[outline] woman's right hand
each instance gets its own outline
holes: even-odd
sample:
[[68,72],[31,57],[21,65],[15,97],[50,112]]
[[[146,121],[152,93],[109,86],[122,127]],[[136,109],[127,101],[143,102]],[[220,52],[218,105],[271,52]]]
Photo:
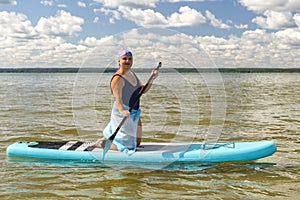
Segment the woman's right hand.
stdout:
[[129,116],[130,118],[130,112],[128,110],[124,110],[120,112],[123,116],[128,118]]

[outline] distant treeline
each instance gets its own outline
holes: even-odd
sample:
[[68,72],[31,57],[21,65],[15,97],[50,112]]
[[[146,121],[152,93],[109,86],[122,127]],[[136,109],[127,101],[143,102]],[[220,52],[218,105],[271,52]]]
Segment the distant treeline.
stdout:
[[[300,73],[300,68],[197,68],[199,69],[193,68],[161,68],[160,72],[167,73],[177,72],[182,73],[200,73],[198,72],[209,73],[219,72],[222,73]],[[114,68],[0,68],[0,73],[112,73],[116,71],[116,69]],[[148,69],[134,68],[133,70],[138,73],[150,72],[153,69]]]

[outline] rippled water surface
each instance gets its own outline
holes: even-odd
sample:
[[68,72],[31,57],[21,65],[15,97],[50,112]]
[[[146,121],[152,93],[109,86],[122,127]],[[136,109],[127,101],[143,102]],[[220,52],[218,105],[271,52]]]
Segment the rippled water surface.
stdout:
[[[93,140],[101,136],[101,131],[109,121],[112,99],[109,88],[109,81],[111,74],[37,74],[0,74],[0,122],[1,145],[0,149],[1,165],[0,199],[99,199],[103,198],[122,199],[278,199],[297,199],[300,194],[300,163],[299,159],[300,147],[299,133],[300,127],[300,74],[278,73],[246,74],[231,73],[217,74],[190,74],[162,73],[149,93],[142,97],[143,141],[162,142],[201,141],[211,138],[221,141],[244,141],[273,140],[277,146],[277,151],[274,155],[254,162],[210,164],[171,164],[167,166],[152,166],[135,165],[128,167],[118,163],[109,166],[99,163],[69,163],[6,158],[6,146],[17,141],[56,140]],[[138,74],[143,81],[148,80],[148,74]]]

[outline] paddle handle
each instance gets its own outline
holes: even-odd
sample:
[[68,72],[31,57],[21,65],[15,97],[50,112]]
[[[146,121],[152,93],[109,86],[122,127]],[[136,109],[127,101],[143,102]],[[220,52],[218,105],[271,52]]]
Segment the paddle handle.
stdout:
[[[138,102],[140,98],[152,80],[154,78],[155,74],[152,74],[150,78],[148,80],[144,87],[143,87],[139,93],[138,97],[136,101],[133,105],[134,106],[130,107],[129,112],[131,112],[133,108]],[[112,142],[116,136],[121,127],[124,123],[126,121],[127,117],[124,117],[117,128],[116,129],[114,133],[107,139],[111,141],[109,142]],[[159,69],[162,65],[162,64],[160,61],[158,65],[154,70],[159,70]]]
[[[149,78],[147,82],[140,92],[139,96],[140,95],[139,97],[142,95],[147,88],[150,83],[153,79],[155,75],[156,74],[152,74],[150,78]],[[160,61],[158,65],[153,71],[157,70],[158,72],[159,68],[161,68],[162,64]]]

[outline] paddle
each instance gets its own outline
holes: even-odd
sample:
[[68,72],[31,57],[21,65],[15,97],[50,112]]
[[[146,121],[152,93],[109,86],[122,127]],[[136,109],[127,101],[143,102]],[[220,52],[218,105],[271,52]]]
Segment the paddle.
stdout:
[[[108,139],[104,141],[103,156],[102,160],[104,160],[104,158],[106,154],[110,148],[112,143],[121,127],[124,123],[126,121],[127,117],[124,117],[115,131]],[[140,98],[154,77],[156,75],[152,74],[150,78],[148,80],[144,87],[143,87],[139,93],[138,97],[136,101],[133,105],[134,106],[130,107],[129,112],[131,112],[133,107],[137,104]],[[154,70],[159,70],[162,64],[160,61],[158,65]]]

